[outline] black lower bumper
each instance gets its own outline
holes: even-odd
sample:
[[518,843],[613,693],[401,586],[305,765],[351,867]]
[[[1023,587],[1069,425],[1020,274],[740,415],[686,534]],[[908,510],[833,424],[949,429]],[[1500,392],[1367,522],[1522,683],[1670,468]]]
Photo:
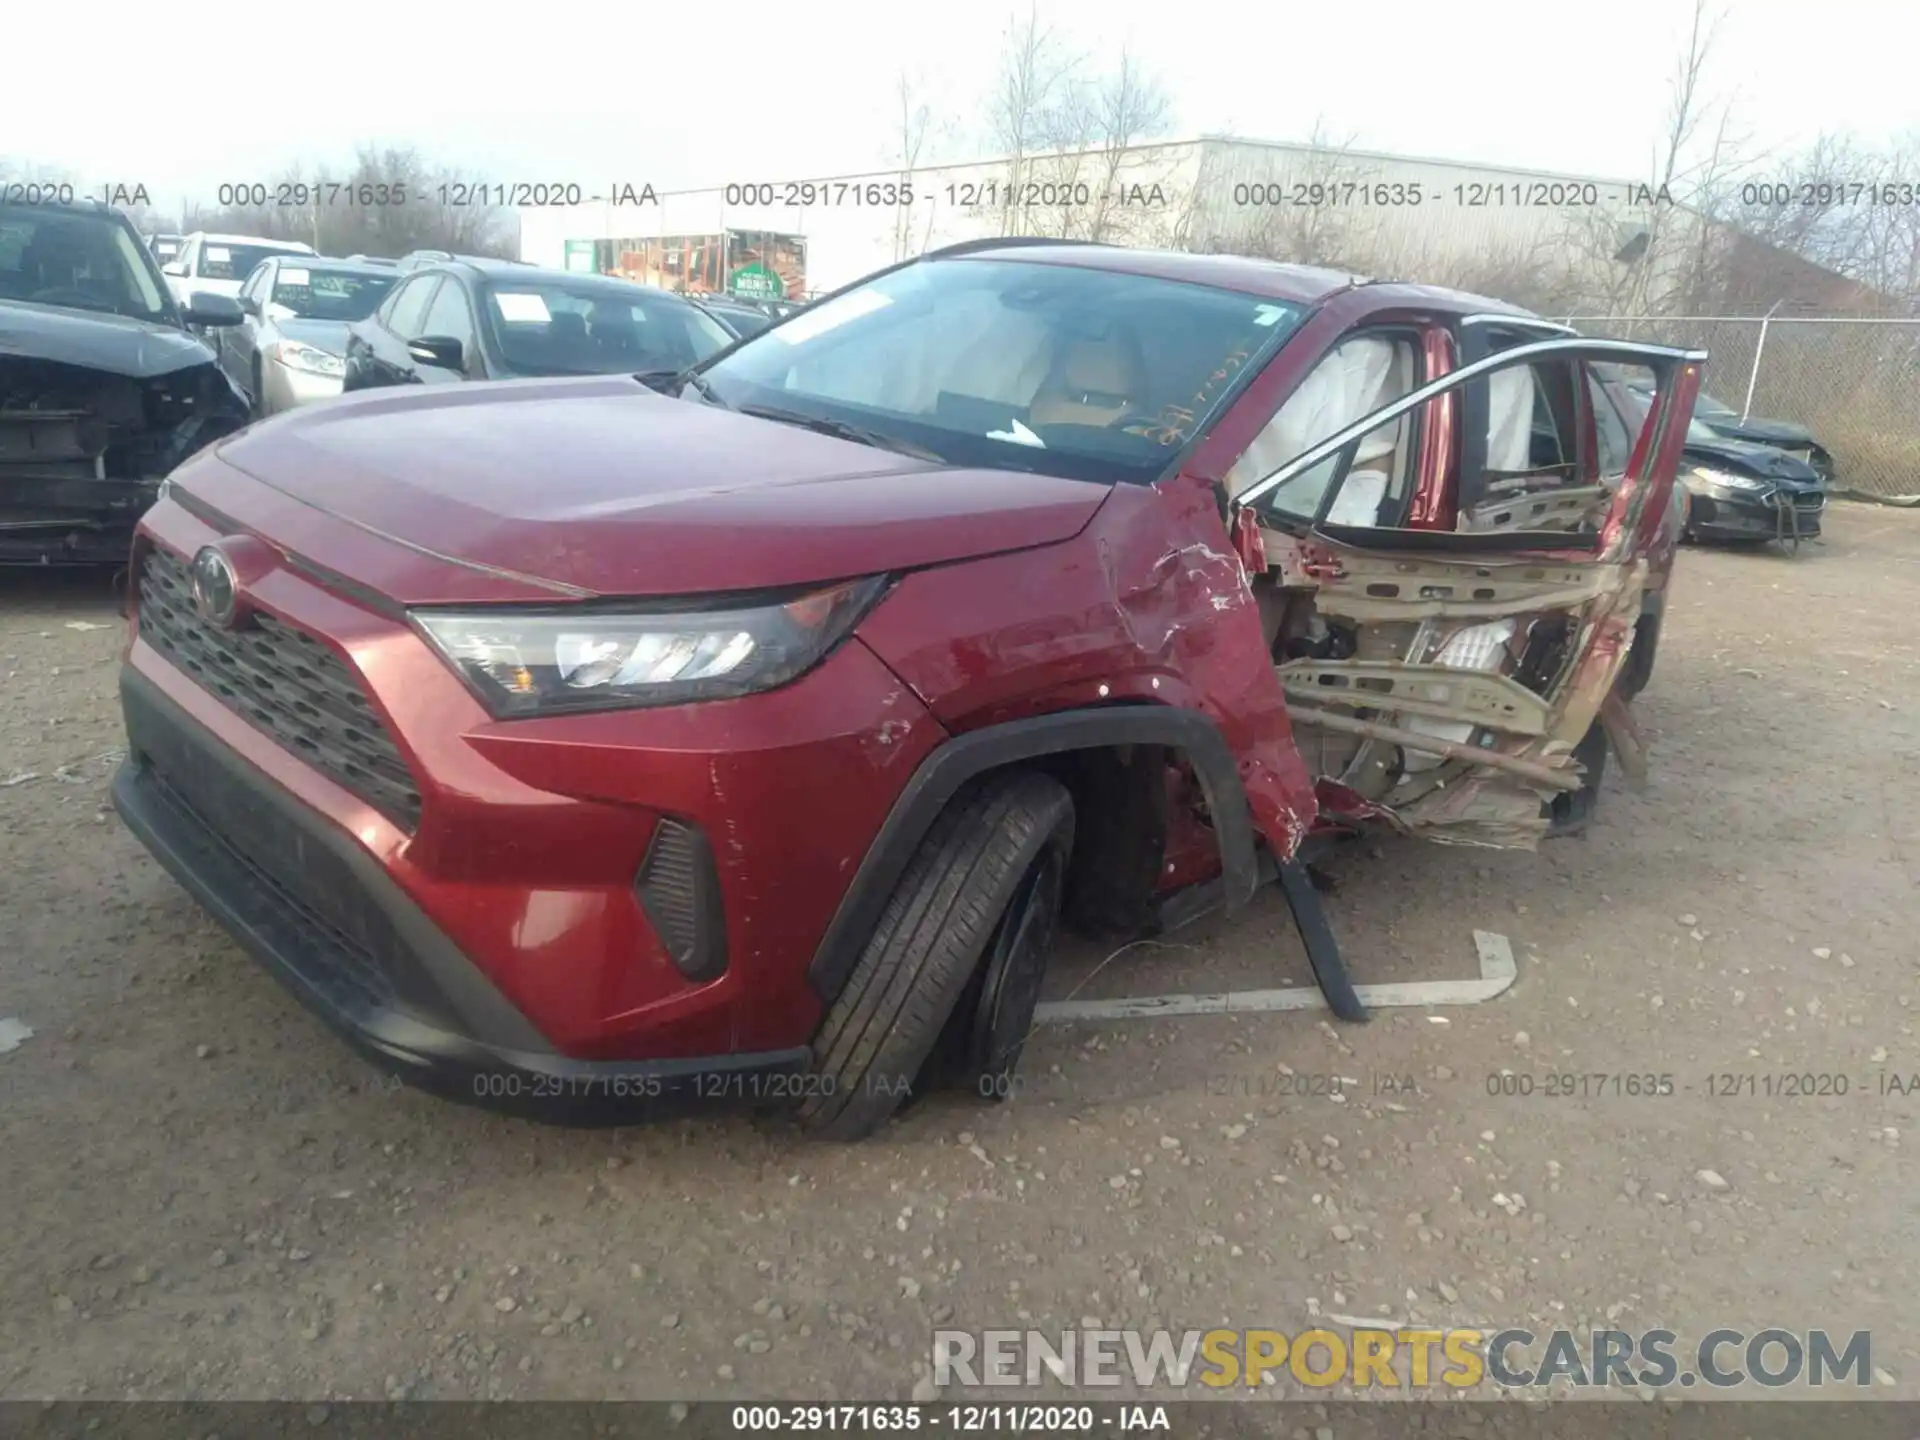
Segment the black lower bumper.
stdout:
[[1819,503],[1804,503],[1788,496],[1732,499],[1722,495],[1706,496],[1697,494],[1692,497],[1689,530],[1697,539],[1727,541],[1759,541],[1805,539],[1820,536],[1825,498]]
[[113,784],[114,805],[129,828],[168,870],[247,950],[360,1053],[409,1083],[456,1101],[557,1123],[587,1125],[623,1123],[715,1105],[779,1106],[804,1096],[810,1056],[805,1048],[752,1054],[651,1061],[586,1061],[559,1054],[355,841],[210,736],[150,681],[129,667],[120,679],[130,752]]

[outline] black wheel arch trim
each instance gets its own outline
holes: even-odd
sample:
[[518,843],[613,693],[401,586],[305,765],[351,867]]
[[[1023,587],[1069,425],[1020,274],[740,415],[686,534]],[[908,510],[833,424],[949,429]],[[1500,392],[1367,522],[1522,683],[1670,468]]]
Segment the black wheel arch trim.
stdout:
[[989,726],[952,737],[923,761],[895,801],[826,930],[808,967],[808,985],[825,1004],[835,1000],[912,856],[942,810],[966,782],[986,772],[1021,762],[1074,751],[1132,744],[1160,744],[1184,752],[1202,785],[1221,855],[1226,910],[1233,911],[1250,899],[1260,884],[1254,825],[1235,757],[1216,724],[1198,711],[1148,702],[1070,710]]

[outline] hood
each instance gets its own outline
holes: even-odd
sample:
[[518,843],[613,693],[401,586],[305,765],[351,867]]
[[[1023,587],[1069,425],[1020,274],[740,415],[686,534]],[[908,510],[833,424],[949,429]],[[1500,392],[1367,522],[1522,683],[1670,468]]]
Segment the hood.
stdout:
[[337,356],[345,356],[350,322],[295,318],[270,321],[272,330],[280,337],[317,348]]
[[1069,539],[1088,522],[1110,491],[1106,485],[1021,472],[949,468],[689,400],[660,396],[626,376],[456,384],[352,394],[323,406],[303,407],[247,431],[220,447],[219,460],[310,506],[439,559],[604,594],[647,596],[753,590],[918,567]]
[[212,348],[193,334],[167,323],[93,311],[0,300],[0,355],[39,359],[101,371],[135,379],[146,379],[214,361]]
[[1781,482],[1785,484],[1817,486],[1822,483],[1820,475],[1811,465],[1771,445],[1729,438],[1722,438],[1712,442],[1689,440],[1683,448],[1686,462]]
[[182,282],[184,287],[183,301],[196,292],[205,292],[237,298],[244,283],[244,279],[228,280],[193,277]]
[[1731,438],[1771,445],[1794,447],[1806,446],[1814,443],[1812,434],[1807,428],[1796,423],[1753,417],[1742,421],[1736,416],[1717,418],[1709,416],[1695,416],[1704,424],[1718,433]]

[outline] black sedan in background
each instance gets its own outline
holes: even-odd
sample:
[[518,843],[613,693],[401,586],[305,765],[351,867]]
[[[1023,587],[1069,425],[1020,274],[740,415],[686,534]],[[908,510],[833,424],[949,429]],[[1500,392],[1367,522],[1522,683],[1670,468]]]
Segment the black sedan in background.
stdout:
[[725,348],[735,338],[695,305],[668,292],[618,279],[543,269],[506,261],[459,260],[426,266],[405,276],[373,315],[349,327],[342,389],[352,391],[397,384],[595,374],[678,372]]
[[700,295],[694,302],[733,336],[743,338],[756,334],[772,325],[781,316],[769,306],[721,295]]
[[[1739,410],[1703,392],[1696,397],[1694,419],[1711,432],[1726,439],[1774,447],[1810,465],[1828,485],[1833,481],[1834,463],[1830,452],[1818,443],[1808,428],[1795,422],[1750,416],[1743,419]],[[1645,389],[1635,386],[1635,392],[1643,401],[1646,397]]]
[[1681,479],[1687,498],[1684,537],[1696,541],[1759,542],[1808,538],[1819,535],[1828,493],[1825,478],[1808,462],[1774,446],[1728,438],[1696,418],[1687,430]]

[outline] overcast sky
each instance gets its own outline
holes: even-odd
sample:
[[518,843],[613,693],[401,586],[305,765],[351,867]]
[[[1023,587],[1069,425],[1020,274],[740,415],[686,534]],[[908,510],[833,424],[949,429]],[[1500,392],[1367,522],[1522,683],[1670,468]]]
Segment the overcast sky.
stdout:
[[[982,154],[983,102],[1010,11],[1004,4],[934,5],[863,0],[665,6],[609,4],[410,8],[338,0],[210,12],[146,7],[79,20],[75,6],[28,5],[8,17],[6,83],[0,87],[0,156],[66,170],[85,182],[144,182],[165,210],[190,196],[210,203],[219,182],[269,179],[291,163],[339,163],[361,141],[407,144],[500,181],[650,182],[662,188],[827,175],[884,166],[895,142],[894,83],[902,67],[926,72],[930,101],[957,124],[948,153]],[[1595,0],[1573,7],[1535,0],[1184,0],[1043,0],[1042,19],[1095,56],[1129,41],[1174,97],[1177,133],[1228,132],[1264,139],[1304,140],[1317,121],[1363,148],[1628,179],[1648,176],[1692,0]],[[1909,0],[1732,0],[1712,63],[1711,86],[1733,96],[1755,143],[1789,148],[1826,129],[1881,139],[1920,120],[1914,65],[1920,10]]]

